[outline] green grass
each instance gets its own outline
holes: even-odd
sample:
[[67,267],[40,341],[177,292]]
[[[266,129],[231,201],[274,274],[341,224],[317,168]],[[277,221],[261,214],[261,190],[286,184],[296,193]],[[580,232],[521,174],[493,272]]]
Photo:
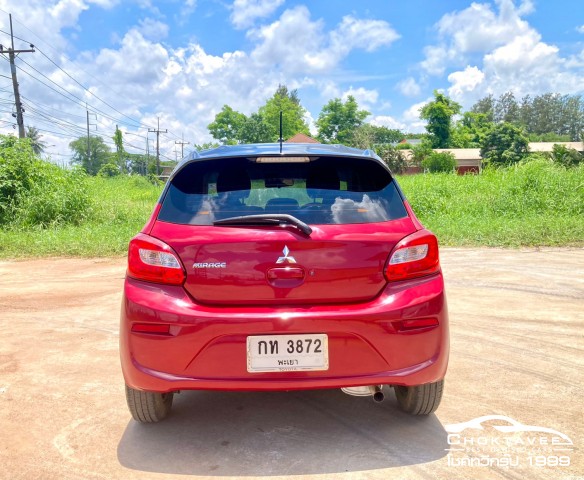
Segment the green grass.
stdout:
[[400,177],[399,182],[412,207],[424,225],[437,234],[441,244],[455,246],[555,246],[584,245],[584,164],[577,168],[565,169],[543,160],[537,160],[506,169],[488,170],[479,175],[432,174]]
[[[461,246],[584,246],[584,165],[567,170],[544,161],[535,161],[507,169],[486,171],[479,175],[431,174],[399,177],[399,183],[423,224],[436,233],[442,245]],[[125,177],[105,178],[92,177],[87,180],[87,192],[90,199],[88,218],[77,226],[68,224],[46,228],[24,227],[4,227],[0,232],[0,258],[23,258],[41,256],[125,256],[128,241],[144,226],[162,189],[139,177]]]
[[87,180],[87,190],[91,199],[89,219],[79,225],[61,225],[49,228],[10,228],[0,230],[0,258],[23,258],[37,256],[106,256],[125,255],[129,241],[144,225],[153,209],[162,189],[151,184],[142,177],[116,177],[110,178],[92,177]]

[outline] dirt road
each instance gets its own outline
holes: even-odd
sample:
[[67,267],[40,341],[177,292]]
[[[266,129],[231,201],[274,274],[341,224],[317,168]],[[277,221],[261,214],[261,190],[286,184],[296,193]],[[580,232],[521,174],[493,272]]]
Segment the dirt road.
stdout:
[[[584,479],[584,249],[543,250],[444,249],[442,253],[451,320],[451,358],[444,399],[436,415],[415,419],[397,411],[392,390],[381,405],[335,391],[276,393],[223,393],[191,392],[178,395],[170,419],[158,425],[139,425],[132,421],[126,408],[118,356],[118,319],[125,259],[97,260],[63,259],[0,263],[0,478],[51,479],[173,478],[183,475],[214,477],[242,476],[253,477],[316,475],[320,478],[414,478],[477,478]],[[502,418],[484,420],[482,429],[451,426],[487,415],[505,416],[524,425],[544,428],[531,432]],[[516,431],[503,432],[502,425]]]

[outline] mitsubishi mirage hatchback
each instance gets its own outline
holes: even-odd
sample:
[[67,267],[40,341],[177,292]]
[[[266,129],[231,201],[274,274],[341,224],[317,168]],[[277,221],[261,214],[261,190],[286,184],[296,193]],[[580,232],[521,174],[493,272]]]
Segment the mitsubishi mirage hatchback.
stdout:
[[148,223],[130,242],[121,318],[121,359],[129,410],[137,422],[157,422],[168,415],[174,394],[184,390],[262,391],[342,388],[346,394],[371,396],[379,402],[392,386],[400,408],[413,415],[426,415],[435,411],[441,399],[449,351],[447,308],[436,237],[420,224],[387,166],[374,153],[335,145],[285,144],[232,145],[193,154],[182,160],[171,175]]

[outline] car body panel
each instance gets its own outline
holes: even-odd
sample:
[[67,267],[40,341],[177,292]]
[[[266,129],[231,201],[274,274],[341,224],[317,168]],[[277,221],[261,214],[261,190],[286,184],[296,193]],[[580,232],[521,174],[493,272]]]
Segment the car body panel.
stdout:
[[[125,284],[121,331],[122,359],[126,381],[133,388],[161,391],[188,389],[253,390],[331,388],[338,387],[385,383],[389,384],[414,385],[443,379],[446,369],[449,349],[448,336],[447,309],[441,274],[430,277],[391,284],[373,301],[353,304],[304,307],[213,307],[195,304],[182,287],[160,286],[128,278]],[[246,340],[247,335],[314,333],[329,334],[329,371],[251,373],[246,372]],[[131,332],[132,323],[170,323],[170,335],[155,335]],[[435,318],[440,328],[429,328],[412,331],[399,331],[400,321],[420,318]]]
[[[311,224],[312,233],[307,236],[291,225],[251,226],[186,225],[157,219],[170,183],[187,166],[194,162],[233,157],[275,156],[283,158],[302,155],[342,157],[376,163],[388,172],[387,166],[372,152],[333,145],[294,144],[268,144],[225,147],[189,155],[178,164],[142,232],[165,243],[182,262],[186,276],[184,285],[167,285],[126,277],[121,311],[120,348],[122,368],[126,384],[133,389],[162,393],[183,390],[292,390],[388,384],[392,385],[415,386],[442,380],[446,372],[449,354],[448,315],[442,274],[439,269],[419,278],[396,281],[386,278],[387,261],[400,241],[423,228],[397,184],[398,199],[405,207],[404,217],[377,223]],[[247,372],[246,341],[251,335],[327,334],[329,364],[327,370],[305,371]],[[405,328],[405,322],[428,322],[424,327]],[[154,326],[151,334],[133,330],[138,326]]]
[[[416,230],[410,218],[406,218],[388,222],[350,225],[330,225],[314,226],[311,236],[304,235],[293,228],[245,228],[179,225],[158,221],[151,230],[151,235],[163,240],[175,250],[188,272],[185,288],[197,302],[219,305],[305,304],[338,302],[347,303],[369,300],[377,296],[386,283],[383,273],[389,254],[397,242]],[[286,271],[282,268],[293,266],[304,273],[302,280],[269,278],[268,272]],[[289,256],[283,254],[285,247]]]

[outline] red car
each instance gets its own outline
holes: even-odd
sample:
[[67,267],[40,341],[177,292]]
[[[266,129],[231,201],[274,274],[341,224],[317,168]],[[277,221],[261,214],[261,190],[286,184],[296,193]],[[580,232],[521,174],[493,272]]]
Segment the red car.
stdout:
[[340,388],[352,395],[371,395],[381,401],[388,387],[393,387],[400,407],[409,414],[426,415],[435,411],[441,399],[449,352],[448,317],[436,237],[419,223],[387,166],[374,153],[335,145],[303,144],[232,145],[192,154],[176,166],[147,225],[130,243],[121,317],[120,350],[129,411],[138,422],[157,422],[169,414],[174,393],[184,390],[287,390]]

